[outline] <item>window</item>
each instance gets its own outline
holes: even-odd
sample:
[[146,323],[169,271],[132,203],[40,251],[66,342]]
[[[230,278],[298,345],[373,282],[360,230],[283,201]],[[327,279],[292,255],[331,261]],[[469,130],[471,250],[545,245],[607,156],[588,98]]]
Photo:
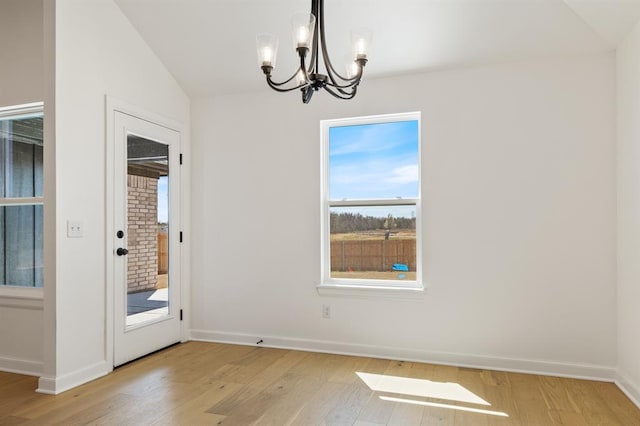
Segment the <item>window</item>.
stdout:
[[0,286],[42,287],[43,283],[43,112],[42,103],[0,109]]
[[335,286],[421,289],[420,180],[420,112],[336,120],[321,121],[323,153],[323,212],[322,287]]

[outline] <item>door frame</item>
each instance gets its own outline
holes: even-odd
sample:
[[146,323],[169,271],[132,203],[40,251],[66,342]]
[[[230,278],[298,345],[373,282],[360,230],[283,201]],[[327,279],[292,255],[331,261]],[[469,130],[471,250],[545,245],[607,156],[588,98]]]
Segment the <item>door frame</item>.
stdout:
[[[114,219],[115,187],[114,183],[115,143],[114,114],[120,112],[138,118],[169,129],[179,133],[182,154],[187,150],[188,144],[183,125],[176,121],[172,120],[111,96],[105,94],[105,122],[106,126],[105,139],[105,250],[105,276],[106,280],[105,293],[105,350],[104,357],[109,367],[113,370],[114,362],[114,322],[115,316],[114,293],[115,289],[114,274],[114,260],[115,246],[113,236],[115,232]],[[180,341],[185,343],[189,338],[190,322],[189,318],[190,306],[190,288],[188,267],[190,263],[188,245],[184,242],[188,237],[188,227],[190,210],[188,205],[189,171],[183,163],[179,170],[180,178],[180,198],[179,202],[180,216],[180,222],[179,227],[183,235],[183,242],[180,246],[180,262],[178,274],[180,282],[180,290],[181,308],[183,312],[183,319],[180,324]]]

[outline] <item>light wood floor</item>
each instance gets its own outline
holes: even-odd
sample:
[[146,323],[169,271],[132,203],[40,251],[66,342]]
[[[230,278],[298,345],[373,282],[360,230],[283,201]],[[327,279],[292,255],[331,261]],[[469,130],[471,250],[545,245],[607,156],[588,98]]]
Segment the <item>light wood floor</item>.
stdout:
[[0,372],[0,424],[41,425],[75,425],[79,424],[124,425],[174,424],[179,425],[286,425],[504,425],[640,425],[640,411],[614,384],[579,380],[395,361],[243,346],[191,342],[172,347],[120,368],[108,376],[56,396],[35,394],[36,378]]

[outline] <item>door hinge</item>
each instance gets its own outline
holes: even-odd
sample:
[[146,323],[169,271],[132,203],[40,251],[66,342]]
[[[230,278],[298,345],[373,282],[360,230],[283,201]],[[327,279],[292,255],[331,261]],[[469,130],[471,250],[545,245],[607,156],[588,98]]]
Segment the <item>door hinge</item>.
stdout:
[[180,321],[184,320],[183,319],[183,311],[184,310],[180,309]]
[[183,233],[184,232],[180,231],[179,236],[179,242],[182,243],[183,241]]
[[181,152],[179,155],[179,162],[181,166],[183,163],[183,155]]

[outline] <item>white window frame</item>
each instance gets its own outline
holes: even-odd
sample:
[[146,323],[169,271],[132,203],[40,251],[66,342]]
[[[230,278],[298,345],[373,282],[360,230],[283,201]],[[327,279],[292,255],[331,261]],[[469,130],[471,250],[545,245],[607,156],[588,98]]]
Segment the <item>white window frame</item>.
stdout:
[[[27,104],[5,107],[0,107],[0,119],[24,119],[42,115],[44,114],[44,106],[43,102],[36,102]],[[0,297],[5,297],[31,299],[33,298],[37,299],[42,298],[43,287],[18,286],[6,285],[2,284],[0,287]],[[31,205],[44,205],[44,196],[36,197],[20,197],[4,198],[0,197],[0,207],[10,206]]]
[[[406,296],[410,293],[418,294],[424,291],[422,276],[422,241],[421,186],[422,167],[421,162],[421,112],[410,112],[340,119],[324,120],[320,121],[321,147],[321,247],[321,279],[317,289],[322,295],[369,295],[374,294]],[[361,199],[351,199],[329,200],[329,139],[330,129],[336,127],[386,123],[404,121],[418,121],[418,196],[413,198]],[[396,206],[408,205],[415,206],[416,212],[416,281],[331,278],[330,229],[330,207]]]

